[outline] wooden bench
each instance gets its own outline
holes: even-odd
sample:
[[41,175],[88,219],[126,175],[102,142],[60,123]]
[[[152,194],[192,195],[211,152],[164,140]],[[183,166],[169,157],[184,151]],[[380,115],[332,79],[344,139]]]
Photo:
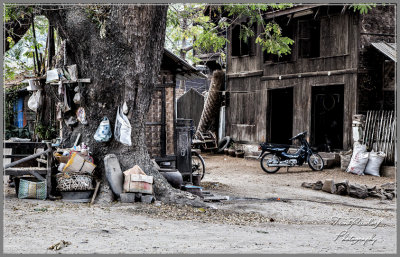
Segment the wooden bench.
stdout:
[[[51,192],[52,188],[51,184],[52,166],[53,150],[50,143],[30,142],[7,142],[7,140],[4,144],[3,158],[4,162],[4,175],[6,175],[18,177],[26,175],[32,175],[41,181],[46,180],[47,186],[47,195],[49,196]],[[21,167],[21,165],[28,162],[33,160],[37,162],[37,167]],[[40,167],[44,164],[47,167]]]

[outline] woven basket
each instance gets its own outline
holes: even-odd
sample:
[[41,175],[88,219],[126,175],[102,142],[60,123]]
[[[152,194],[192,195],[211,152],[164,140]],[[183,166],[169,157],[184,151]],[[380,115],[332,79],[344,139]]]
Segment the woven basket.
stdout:
[[66,173],[62,172],[57,174],[56,173],[57,190],[62,191],[81,191],[92,190],[94,189],[93,184],[93,180],[92,176],[84,174],[74,173],[69,173],[71,172]]

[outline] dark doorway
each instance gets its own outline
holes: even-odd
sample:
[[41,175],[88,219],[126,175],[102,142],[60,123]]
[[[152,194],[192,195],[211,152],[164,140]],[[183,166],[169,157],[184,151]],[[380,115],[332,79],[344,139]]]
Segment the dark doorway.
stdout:
[[267,131],[269,131],[267,138],[271,143],[288,144],[290,143],[289,138],[293,137],[292,133],[293,123],[293,88],[289,87],[291,88],[275,89],[268,90],[268,109],[267,113],[269,122],[268,121],[269,130],[267,127]]
[[344,85],[334,85],[330,86],[312,87],[312,116],[311,120],[312,122],[311,141],[313,145],[317,147],[319,151],[332,151],[335,149],[343,149],[343,122],[344,102],[343,98],[344,90]]

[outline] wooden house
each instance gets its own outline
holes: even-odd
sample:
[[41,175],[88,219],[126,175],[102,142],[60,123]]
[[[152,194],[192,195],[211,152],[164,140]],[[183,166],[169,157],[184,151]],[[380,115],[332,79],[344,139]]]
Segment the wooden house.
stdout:
[[[394,62],[387,61],[386,52],[381,48],[387,43],[395,43],[395,5],[377,6],[363,15],[343,5],[298,5],[288,9],[265,13],[265,21],[276,21],[282,27],[282,35],[294,40],[291,53],[280,57],[263,52],[253,37],[247,43],[239,38],[240,22],[246,22],[246,17],[239,20],[238,24],[229,30],[227,37],[230,42],[227,49],[226,116],[226,134],[239,143],[253,144],[263,141],[278,143],[289,143],[288,139],[300,132],[307,131],[311,145],[322,147],[328,143],[332,149],[348,149],[352,144],[352,118],[354,114],[364,114],[369,110],[394,109]],[[253,29],[261,33],[262,27],[258,26]],[[374,47],[373,43],[378,43],[378,47]]]
[[166,48],[164,51],[158,83],[155,88],[152,98],[152,102],[147,116],[146,127],[146,138],[149,154],[158,161],[175,161],[177,148],[176,121],[177,117],[176,112],[176,79],[189,79],[206,78],[206,76],[188,63],[168,50]]
[[[7,110],[4,114],[9,116],[5,118],[5,134],[7,140],[10,137],[14,137],[27,138],[34,134],[34,124],[36,116],[34,112],[28,108],[28,102],[30,95],[27,87],[23,87],[11,93],[7,92],[5,94],[5,98],[13,99],[10,101],[6,101],[5,107]],[[12,88],[18,87],[20,83],[7,84],[7,82],[4,86]]]

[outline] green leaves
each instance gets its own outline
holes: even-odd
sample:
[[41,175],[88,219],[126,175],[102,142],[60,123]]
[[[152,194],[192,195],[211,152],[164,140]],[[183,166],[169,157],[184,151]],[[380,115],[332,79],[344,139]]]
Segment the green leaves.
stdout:
[[[283,36],[281,28],[277,23],[265,21],[263,15],[267,12],[275,10],[283,10],[294,6],[289,3],[273,4],[227,4],[218,6],[202,4],[171,4],[168,13],[166,47],[172,49],[176,53],[180,53],[180,49],[184,47],[182,41],[187,45],[192,45],[197,53],[208,53],[211,51],[224,54],[225,46],[228,42],[224,33],[230,28],[236,25],[241,18],[245,18],[247,22],[238,24],[241,26],[239,38],[247,43],[249,38],[255,37],[255,43],[262,46],[263,51],[280,56],[290,54],[293,43],[293,39]],[[362,14],[366,14],[377,4],[354,4],[349,7]],[[256,24],[262,29],[258,33],[252,29]],[[216,17],[224,11],[226,17]],[[190,57],[191,61],[195,62],[194,57]],[[193,56],[192,54],[187,56]]]
[[376,4],[354,4],[350,6],[351,7],[349,8],[354,10],[354,12],[359,11],[361,15],[362,14],[367,14],[369,10],[370,10],[374,7],[376,7]]
[[[45,47],[47,36],[48,24],[48,20],[43,16],[35,16],[35,32],[38,39],[34,40],[31,28],[27,31],[23,38],[15,45],[13,41],[10,36],[6,40],[11,43],[11,47],[4,55],[4,77],[5,81],[9,81],[15,79],[17,75],[22,74],[28,74],[32,72],[34,68],[33,63],[33,54],[36,44],[38,51],[44,55]],[[17,17],[17,14],[12,13],[19,10],[21,10],[13,6],[12,7],[13,12],[6,8],[5,12],[9,14],[8,20],[12,17]]]
[[[193,47],[197,54],[214,52],[225,56],[225,45],[230,42],[225,38],[225,31],[236,24],[238,19],[242,17],[246,18],[248,22],[240,24],[240,39],[247,43],[250,37],[256,37],[256,43],[261,45],[268,52],[280,55],[290,53],[290,46],[294,42],[289,38],[281,36],[281,30],[278,24],[274,23],[265,24],[262,14],[275,9],[281,10],[294,6],[291,4],[228,4],[221,6],[208,6],[205,4],[172,4],[168,10],[167,23],[167,34],[166,47],[172,50],[174,53],[179,54],[182,48],[187,48],[188,45]],[[193,62],[197,61],[191,50],[186,57]],[[260,25],[264,28],[262,33],[256,34],[255,25]],[[227,13],[227,17],[216,17],[223,11]]]

